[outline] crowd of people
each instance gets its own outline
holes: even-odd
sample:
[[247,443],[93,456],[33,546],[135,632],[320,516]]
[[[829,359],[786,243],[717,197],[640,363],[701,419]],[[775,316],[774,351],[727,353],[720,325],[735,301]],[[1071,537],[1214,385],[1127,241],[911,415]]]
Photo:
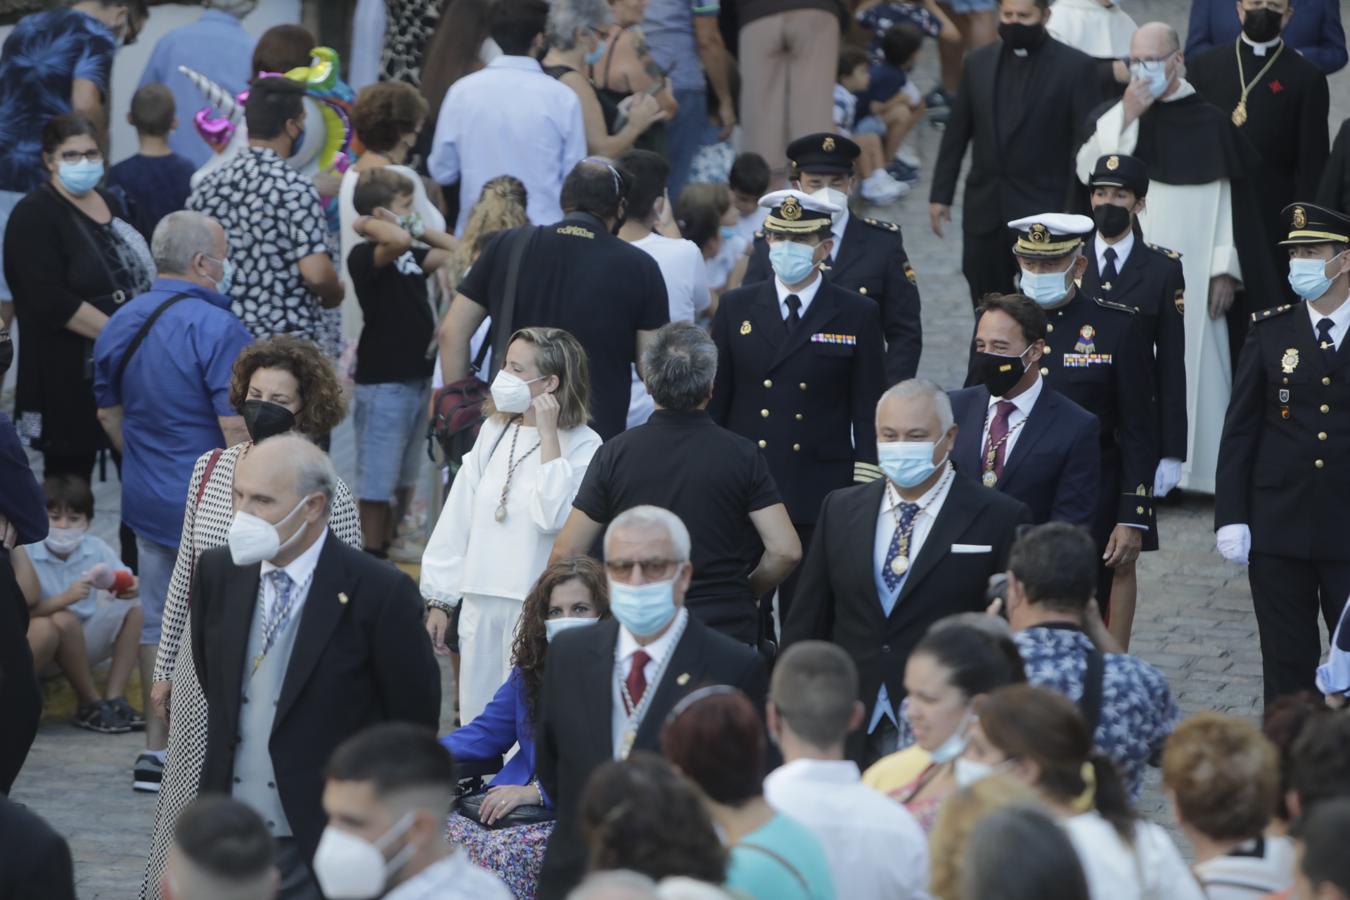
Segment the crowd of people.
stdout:
[[[113,95],[111,64],[152,15],[144,0],[74,0],[20,19],[0,50],[0,381],[14,367],[14,415],[0,418],[0,793],[19,781],[51,685],[69,683],[76,726],[102,735],[144,731],[130,787],[158,794],[140,896],[202,900],[837,898],[1350,898],[1350,871],[1337,839],[1349,824],[1350,550],[1339,531],[1350,496],[1350,123],[1330,142],[1328,77],[1348,60],[1336,0],[1193,0],[1188,36],[1100,0],[444,0],[359,0],[348,60],[294,23],[249,36],[254,0],[204,0],[200,19],[160,36],[132,97]],[[1141,554],[1169,546],[1157,510],[1177,490],[1213,495],[1216,554],[1247,567],[1263,665],[1264,722],[1208,710],[1183,719],[1163,672],[1129,651]],[[959,250],[974,315],[964,385],[922,379],[921,283],[898,225],[864,214],[918,190],[917,128],[942,129],[928,179],[930,228]],[[0,796],[0,897],[75,898],[70,847],[33,811]],[[121,497],[117,548],[90,530],[110,459]],[[1137,811],[1151,767],[1186,842]],[[138,152],[110,167],[109,118],[127,113]],[[328,456],[337,439],[355,445],[350,484]],[[936,45],[938,82],[920,87],[916,60]]]

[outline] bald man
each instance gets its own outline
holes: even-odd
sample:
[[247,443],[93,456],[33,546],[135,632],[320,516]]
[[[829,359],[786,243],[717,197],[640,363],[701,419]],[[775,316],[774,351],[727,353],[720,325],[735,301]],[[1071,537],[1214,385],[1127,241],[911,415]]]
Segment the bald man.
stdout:
[[193,657],[210,712],[200,791],[225,793],[257,810],[276,842],[276,861],[281,877],[279,900],[322,900],[309,866],[326,821],[322,806],[323,772],[329,756],[340,743],[368,726],[389,720],[439,727],[440,674],[422,628],[422,602],[415,583],[401,572],[329,537],[328,520],[337,476],[326,454],[303,438],[285,434],[259,443],[238,463],[235,473],[236,511],[228,545],[200,555],[191,597]]

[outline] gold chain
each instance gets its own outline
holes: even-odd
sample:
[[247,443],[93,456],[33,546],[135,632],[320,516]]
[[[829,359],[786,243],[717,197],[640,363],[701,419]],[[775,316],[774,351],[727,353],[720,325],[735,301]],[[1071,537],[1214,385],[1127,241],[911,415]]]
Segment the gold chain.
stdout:
[[1243,62],[1241,56],[1241,50],[1242,40],[1240,35],[1235,44],[1235,48],[1241,91],[1241,97],[1231,116],[1231,120],[1235,126],[1241,127],[1248,119],[1246,101],[1250,92],[1261,80],[1279,58],[1285,47],[1285,42],[1281,41],[1280,45],[1271,58],[1250,83],[1246,82]]

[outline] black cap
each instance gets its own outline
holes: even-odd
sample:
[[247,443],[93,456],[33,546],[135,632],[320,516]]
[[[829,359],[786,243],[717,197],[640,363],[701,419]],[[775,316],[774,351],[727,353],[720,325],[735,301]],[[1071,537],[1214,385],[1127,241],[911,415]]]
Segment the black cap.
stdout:
[[786,148],[786,156],[796,172],[828,174],[852,174],[854,167],[854,162],[860,154],[860,147],[845,135],[824,132],[807,135],[792,141]]
[[1146,165],[1139,159],[1126,155],[1111,154],[1102,156],[1097,160],[1089,182],[1090,187],[1105,186],[1113,186],[1133,191],[1137,197],[1146,196],[1149,185],[1149,178]]
[[1287,239],[1279,243],[1283,246],[1328,243],[1350,244],[1350,217],[1318,205],[1307,203],[1296,203],[1283,208],[1282,215],[1289,223],[1290,228]]

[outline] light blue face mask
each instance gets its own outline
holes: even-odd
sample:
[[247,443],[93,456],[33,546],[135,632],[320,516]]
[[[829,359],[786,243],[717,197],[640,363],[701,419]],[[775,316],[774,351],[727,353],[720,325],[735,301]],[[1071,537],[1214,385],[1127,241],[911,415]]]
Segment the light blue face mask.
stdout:
[[736,226],[722,225],[719,229],[720,235],[723,240],[730,240],[734,238],[738,235],[738,230]]
[[934,463],[932,458],[938,442],[905,442],[879,442],[877,446],[878,450],[878,465],[892,482],[903,488],[912,488],[922,483],[932,475],[946,460],[945,455],[942,461]]
[[786,285],[798,284],[808,278],[815,267],[815,247],[792,241],[779,241],[770,246],[769,257],[772,268],[779,279]]
[[605,53],[607,45],[607,41],[601,40],[597,45],[595,49],[584,55],[584,62],[589,66],[593,66],[599,63],[602,59]]
[[973,714],[968,710],[953,733],[937,748],[930,755],[930,759],[933,764],[940,765],[956,759],[963,753],[968,741],[967,730]]
[[206,257],[209,259],[214,259],[222,264],[222,277],[216,285],[216,291],[223,295],[228,295],[232,286],[235,269],[234,265],[229,258],[218,259],[214,257]]
[[1035,273],[1022,269],[1020,284],[1020,292],[1043,307],[1051,307],[1061,302],[1068,294],[1073,266],[1071,264],[1068,270],[1057,272]]
[[1302,258],[1291,259],[1288,280],[1293,290],[1304,300],[1313,301],[1324,295],[1330,288],[1334,279],[1326,277],[1325,270],[1336,258],[1330,261],[1318,259]]
[[102,161],[91,161],[84,158],[76,162],[60,162],[58,172],[58,177],[64,187],[73,194],[78,196],[85,194],[94,189],[104,176],[104,165]]
[[565,618],[549,619],[545,620],[546,640],[551,643],[558,633],[575,628],[595,625],[600,619],[593,617],[563,617]]
[[1155,99],[1160,97],[1167,91],[1169,80],[1166,71],[1167,58],[1159,60],[1142,60],[1131,64],[1131,77],[1147,82],[1150,93]]
[[657,634],[669,624],[676,614],[673,592],[675,579],[638,585],[632,585],[614,581],[609,579],[611,613],[633,636],[642,637]]

